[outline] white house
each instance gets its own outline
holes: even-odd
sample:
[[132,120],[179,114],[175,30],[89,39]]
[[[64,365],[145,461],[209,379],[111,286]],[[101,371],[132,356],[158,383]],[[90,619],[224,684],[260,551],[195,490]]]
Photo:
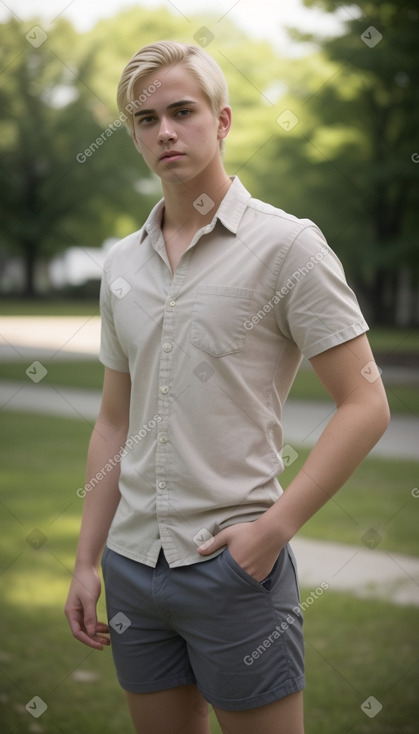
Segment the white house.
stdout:
[[57,289],[63,288],[67,286],[81,286],[92,280],[100,280],[102,275],[104,260],[110,248],[118,241],[117,238],[108,238],[104,242],[101,248],[94,248],[78,246],[69,248],[62,253],[51,260],[48,266],[48,274],[51,285]]

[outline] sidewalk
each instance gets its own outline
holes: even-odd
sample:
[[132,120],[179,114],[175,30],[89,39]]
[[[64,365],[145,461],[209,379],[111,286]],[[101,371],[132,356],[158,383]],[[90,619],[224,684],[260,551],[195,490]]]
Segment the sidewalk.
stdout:
[[33,359],[68,359],[72,353],[84,354],[86,358],[95,359],[99,351],[100,331],[100,316],[89,317],[83,316],[0,316],[0,361],[15,360],[22,356],[35,355]]
[[356,546],[307,539],[297,536],[290,542],[297,560],[298,574],[301,585],[315,590],[322,582],[328,583],[328,590],[349,593],[360,598],[379,599],[399,605],[408,605],[419,606],[419,558],[397,553],[364,548]]
[[[419,606],[419,558],[367,548],[296,537],[292,542],[297,561],[301,586],[311,589],[308,597],[316,598],[315,591],[323,581],[319,594],[332,590],[350,593],[363,598],[377,598],[397,604]],[[50,317],[1,317],[0,322],[0,360],[26,360],[28,367],[34,361],[57,359],[97,359],[99,340],[99,318],[69,317],[60,318]],[[41,382],[35,383],[28,377],[26,382],[0,382],[0,411],[22,411],[69,417],[84,420],[93,425],[99,409],[100,392],[55,386]],[[296,401],[289,401],[284,408],[285,443],[312,446],[334,411],[333,403]],[[419,460],[418,434],[419,420],[413,416],[394,416],[385,434],[371,453],[378,456]]]

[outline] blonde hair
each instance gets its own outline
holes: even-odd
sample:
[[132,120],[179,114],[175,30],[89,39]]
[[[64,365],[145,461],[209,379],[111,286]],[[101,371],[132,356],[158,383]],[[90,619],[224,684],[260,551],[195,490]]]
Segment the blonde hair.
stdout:
[[210,103],[215,116],[217,117],[222,108],[228,104],[228,88],[222,70],[212,57],[200,48],[191,44],[183,44],[173,41],[161,41],[146,46],[139,50],[132,58],[123,71],[117,90],[117,101],[119,110],[130,133],[134,131],[133,112],[162,84],[157,80],[138,95],[138,99],[134,99],[134,86],[140,80],[158,69],[180,63],[194,75]]

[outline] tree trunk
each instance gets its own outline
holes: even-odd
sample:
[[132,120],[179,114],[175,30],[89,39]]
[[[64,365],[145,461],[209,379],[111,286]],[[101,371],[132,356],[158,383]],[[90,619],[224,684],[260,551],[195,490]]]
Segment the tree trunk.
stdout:
[[397,303],[398,271],[392,271],[382,268],[377,268],[373,282],[372,293],[372,319],[374,323],[381,325],[389,325],[394,326],[396,321]]
[[37,296],[36,285],[36,266],[38,250],[39,250],[38,242],[31,240],[25,240],[22,244],[24,263],[24,277],[23,296],[27,298],[33,298]]

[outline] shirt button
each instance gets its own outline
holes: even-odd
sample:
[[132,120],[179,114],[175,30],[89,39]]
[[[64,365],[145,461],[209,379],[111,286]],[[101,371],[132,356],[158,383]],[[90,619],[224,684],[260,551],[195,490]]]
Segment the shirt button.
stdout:
[[169,387],[167,386],[163,386],[160,388],[160,392],[165,395],[169,392]]
[[162,444],[167,442],[168,440],[167,434],[165,433],[160,433],[158,437],[159,438],[159,442],[162,443]]
[[170,352],[172,349],[172,345],[169,343],[164,343],[163,346],[163,350],[166,352]]
[[158,488],[162,490],[166,488],[167,485],[166,482],[162,481],[161,480],[158,484]]
[[169,303],[170,308],[171,307],[175,307],[176,306],[176,302],[175,300],[171,300]]

